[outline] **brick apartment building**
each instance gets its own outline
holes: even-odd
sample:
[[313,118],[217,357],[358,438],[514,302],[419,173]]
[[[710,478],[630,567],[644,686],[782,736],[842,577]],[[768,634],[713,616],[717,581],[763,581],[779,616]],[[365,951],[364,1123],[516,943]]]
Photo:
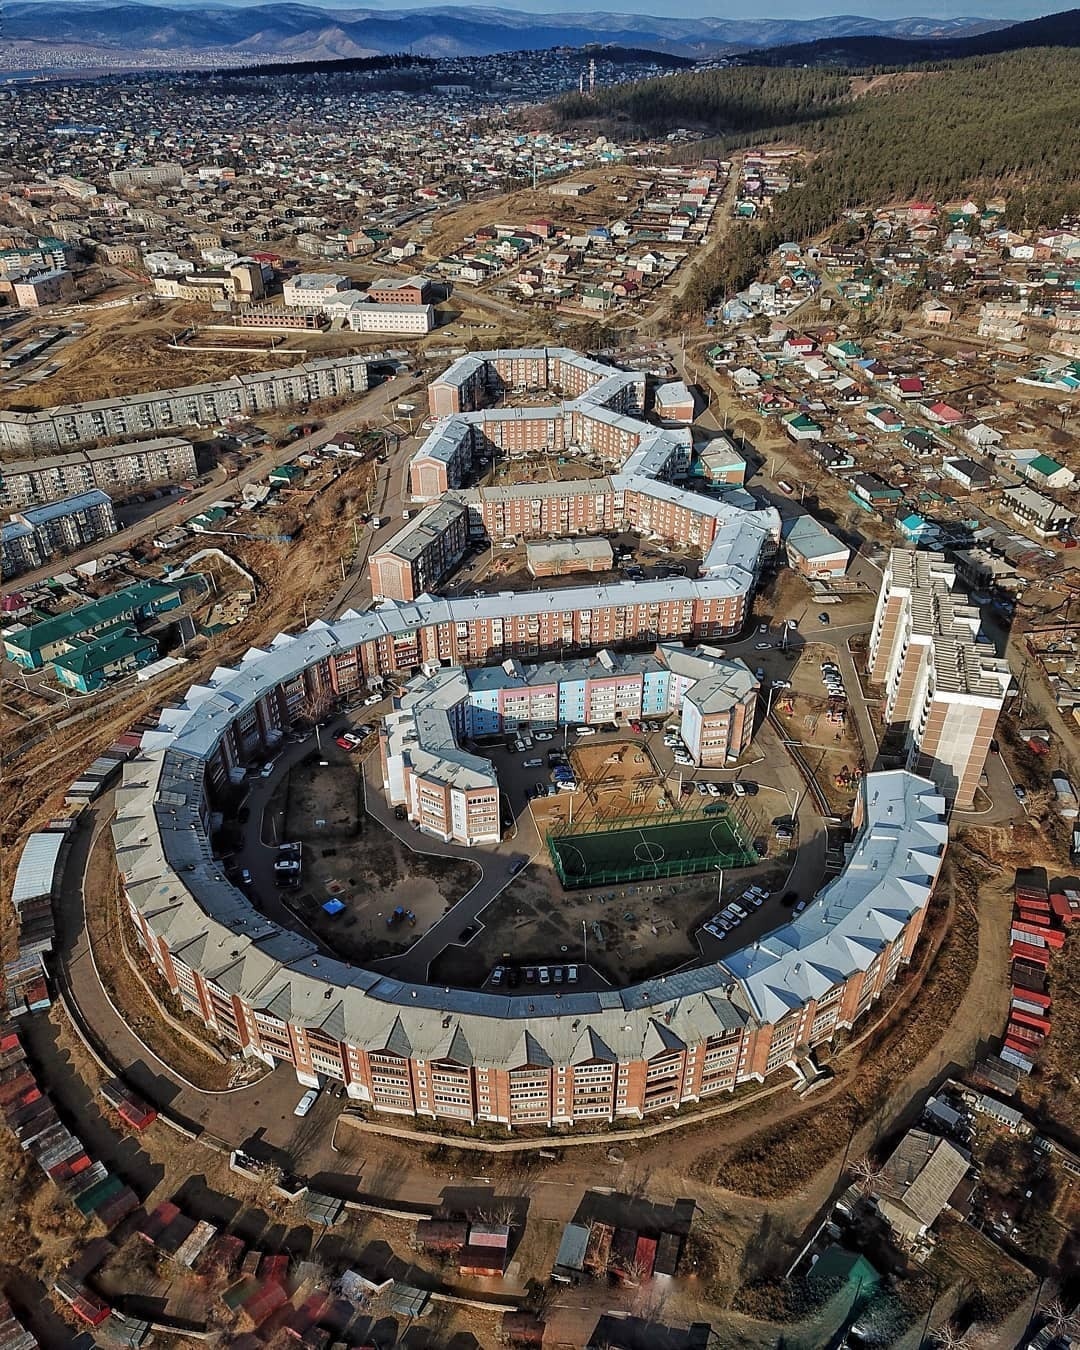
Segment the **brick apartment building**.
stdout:
[[380,737],[383,788],[392,804],[405,806],[409,817],[425,834],[466,845],[497,841],[501,836],[497,806],[498,776],[491,760],[462,750],[461,741],[504,734],[523,727],[548,731],[564,725],[626,724],[639,717],[666,717],[681,710],[681,734],[696,764],[710,768],[725,767],[739,758],[750,746],[759,684],[742,661],[724,659],[711,649],[660,644],[651,655],[602,650],[595,655],[527,666],[513,659],[479,669],[435,668],[411,681],[384,722]]
[[[309,632],[277,652],[245,663],[243,696],[220,703],[230,721],[213,720],[219,696],[171,711],[167,725],[145,737],[139,757],[126,767],[112,830],[121,866],[128,916],[158,973],[185,1010],[248,1057],[291,1065],[304,1085],[343,1082],[348,1096],[386,1114],[517,1128],[542,1124],[600,1124],[670,1111],[786,1069],[797,1083],[807,1052],[858,1023],[912,957],[946,846],[945,802],[930,783],[902,770],[868,774],[855,811],[856,832],[845,867],[796,919],[720,963],[700,967],[676,989],[637,985],[615,993],[511,996],[410,986],[324,956],[302,935],[284,931],[258,914],[212,859],[207,832],[224,743],[245,744],[255,760],[265,754],[267,725],[259,708],[275,703],[280,716],[302,698],[306,662],[320,663],[326,636]],[[167,826],[157,814],[164,793],[171,805]]]
[[407,601],[432,592],[439,583],[460,561],[469,543],[469,514],[465,505],[453,500],[434,502],[425,508],[401,530],[370,556],[369,567],[373,597]]
[[966,597],[955,591],[955,569],[941,554],[905,549],[893,549],[883,576],[871,636],[868,671],[871,681],[885,686],[884,713],[887,724],[903,730],[910,768],[930,777],[960,810],[971,807],[1011,676],[1007,662],[997,657],[989,644],[979,640],[980,620],[978,608],[965,603]]

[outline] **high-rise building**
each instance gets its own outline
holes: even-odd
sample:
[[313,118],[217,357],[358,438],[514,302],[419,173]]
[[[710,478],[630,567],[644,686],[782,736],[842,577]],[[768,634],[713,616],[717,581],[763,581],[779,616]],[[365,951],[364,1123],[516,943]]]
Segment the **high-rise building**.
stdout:
[[884,716],[887,724],[904,732],[908,767],[931,778],[956,807],[971,807],[995,727],[1011,678],[1008,664],[980,637],[980,613],[955,586],[955,570],[941,554],[894,548],[884,572],[871,635],[868,670],[871,681],[884,685]]

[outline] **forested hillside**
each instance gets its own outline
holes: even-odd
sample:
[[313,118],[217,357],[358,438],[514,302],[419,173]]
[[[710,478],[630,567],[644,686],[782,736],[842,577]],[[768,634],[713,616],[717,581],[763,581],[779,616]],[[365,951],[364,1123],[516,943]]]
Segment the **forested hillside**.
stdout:
[[712,70],[603,89],[592,100],[573,95],[555,106],[562,120],[603,117],[656,135],[680,126],[700,128],[715,134],[678,152],[684,158],[724,155],[741,146],[779,141],[799,143],[815,153],[801,186],[779,196],[761,223],[733,230],[691,287],[689,303],[697,308],[716,292],[737,289],[751,279],[778,241],[803,239],[832,225],[844,210],[924,196],[940,198],[1005,189],[1010,200],[1009,223],[1053,224],[1080,206],[1080,52],[1060,49],[1035,49],[918,68],[905,79],[855,99],[847,76],[827,71],[762,68]]

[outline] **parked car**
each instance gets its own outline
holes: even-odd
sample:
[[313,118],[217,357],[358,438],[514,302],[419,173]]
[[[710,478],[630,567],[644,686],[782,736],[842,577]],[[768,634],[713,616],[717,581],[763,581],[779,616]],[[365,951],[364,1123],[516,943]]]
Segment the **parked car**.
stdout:
[[264,763],[259,776],[265,779],[270,777],[273,773],[276,761],[272,760]]
[[828,626],[831,621],[829,614],[825,612],[818,613],[818,622],[824,626]]
[[539,742],[544,742],[552,740],[554,733],[547,731],[541,731],[534,733],[534,739]]
[[342,736],[335,738],[335,743],[344,750],[352,752],[356,747],[353,742]]
[[549,968],[542,966],[538,968],[539,981],[541,985],[548,985],[551,981],[551,974]]
[[736,797],[741,798],[747,795],[746,790],[742,783],[738,781],[734,781],[732,784],[732,791]]
[[706,783],[706,789],[709,795],[715,797],[721,796],[719,784],[712,782]]
[[394,812],[395,819],[402,821],[407,818],[407,811],[404,805],[395,805]]
[[771,650],[772,644],[768,642],[759,642],[755,644],[755,650],[762,651]]
[[276,874],[280,874],[299,873],[301,866],[299,859],[289,858],[275,860],[273,867]]
[[710,791],[709,785],[703,781],[699,781],[697,784],[697,791],[700,796],[708,796]]
[[568,983],[578,983],[578,965],[569,965],[566,969],[566,978]]
[[511,865],[509,871],[510,875],[515,875],[523,869],[527,864],[527,860],[523,859],[515,859]]
[[490,984],[494,987],[501,985],[504,977],[505,971],[502,966],[496,966],[493,970],[490,977]]
[[592,726],[582,725],[573,728],[574,733],[580,737],[595,735],[597,730]]
[[543,758],[529,758],[523,762],[523,767],[527,769],[542,768],[544,763]]
[[317,1100],[319,1095],[318,1089],[309,1089],[301,1098],[294,1110],[294,1116],[299,1117],[304,1117],[309,1113]]

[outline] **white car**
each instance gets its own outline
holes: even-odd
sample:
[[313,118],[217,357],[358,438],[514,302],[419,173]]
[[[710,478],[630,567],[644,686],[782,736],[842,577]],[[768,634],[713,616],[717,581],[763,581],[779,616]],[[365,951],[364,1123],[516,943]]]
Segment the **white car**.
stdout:
[[566,969],[566,978],[568,983],[577,983],[578,979],[578,967],[575,965],[569,965]]
[[791,688],[791,682],[784,679],[772,680],[772,688],[780,690],[786,690]]
[[739,798],[746,796],[746,790],[741,783],[736,780],[732,784],[732,790],[735,796]]
[[573,728],[574,734],[580,737],[589,736],[597,734],[595,728],[587,725],[582,725]]
[[542,767],[544,762],[542,758],[532,758],[523,761],[523,767],[527,769],[539,768]]
[[762,651],[771,650],[772,644],[768,642],[757,642],[755,645],[755,650]]
[[710,922],[704,925],[704,931],[708,933],[712,936],[718,939],[723,939],[724,933],[718,924]]
[[720,797],[722,794],[719,784],[712,782],[706,784],[708,794],[713,797]]
[[276,761],[269,761],[264,764],[260,772],[260,776],[265,779],[270,777],[272,775]]
[[317,1100],[319,1095],[319,1089],[309,1089],[302,1097],[294,1109],[294,1116],[299,1117],[304,1117],[309,1113]]
[[694,762],[691,756],[685,752],[676,751],[674,755],[674,762],[679,765],[684,767],[688,767],[692,766]]
[[383,701],[384,695],[380,693],[373,693],[365,698],[363,701],[363,706],[373,706]]

